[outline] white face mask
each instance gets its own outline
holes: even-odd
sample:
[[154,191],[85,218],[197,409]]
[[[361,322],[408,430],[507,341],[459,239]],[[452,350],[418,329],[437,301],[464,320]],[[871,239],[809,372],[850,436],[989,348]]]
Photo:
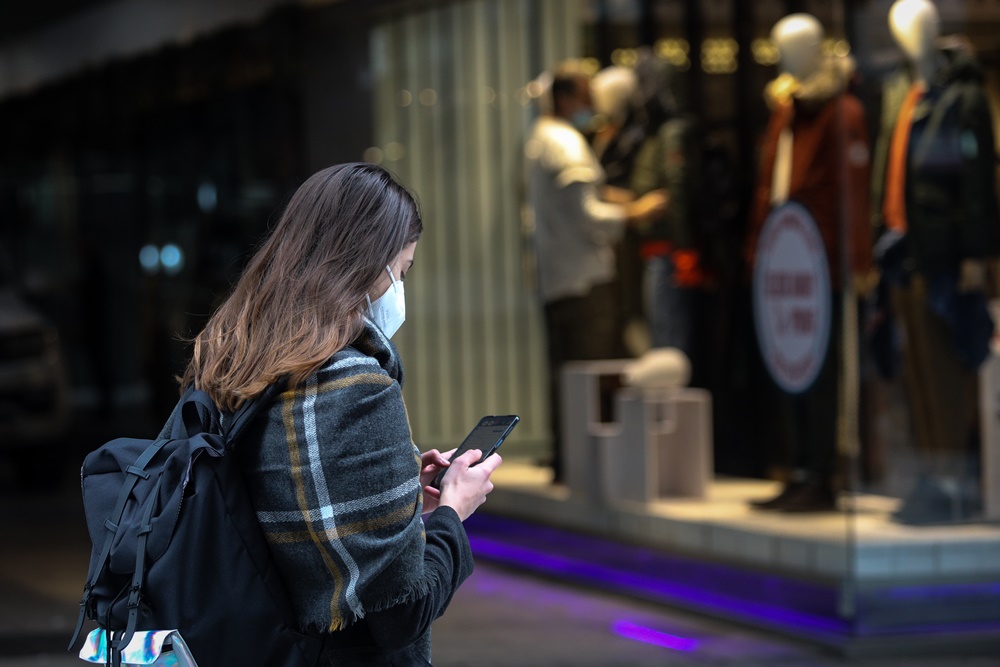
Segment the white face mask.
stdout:
[[388,338],[392,337],[405,320],[405,310],[404,287],[403,282],[395,280],[391,268],[387,264],[386,269],[389,273],[392,284],[383,295],[373,302],[366,296],[369,307],[369,316]]

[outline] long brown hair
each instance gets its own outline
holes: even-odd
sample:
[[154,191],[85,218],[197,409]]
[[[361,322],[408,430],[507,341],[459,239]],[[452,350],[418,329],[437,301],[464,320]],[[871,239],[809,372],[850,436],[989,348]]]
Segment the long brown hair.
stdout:
[[362,332],[367,295],[405,246],[418,239],[422,231],[422,220],[414,198],[385,169],[366,163],[349,163],[322,169],[304,182],[292,196],[273,231],[254,254],[231,293],[193,341],[193,355],[181,380],[182,389],[192,385],[207,392],[221,409],[233,411],[278,379],[287,376],[290,385],[295,387]]

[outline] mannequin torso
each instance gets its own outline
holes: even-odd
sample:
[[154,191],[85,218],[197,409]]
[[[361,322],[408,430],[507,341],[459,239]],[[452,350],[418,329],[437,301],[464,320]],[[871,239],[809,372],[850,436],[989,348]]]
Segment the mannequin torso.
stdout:
[[[868,197],[869,178],[868,139],[863,109],[859,100],[847,92],[848,72],[845,61],[824,57],[822,52],[823,28],[815,18],[806,14],[792,14],[776,23],[770,34],[778,47],[780,75],[769,85],[766,94],[773,111],[761,145],[761,160],[746,250],[748,262],[753,263],[757,233],[772,209],[792,199],[800,203],[812,214],[823,237],[829,258],[841,257],[840,226],[845,222],[850,226],[848,255],[848,263],[854,275],[866,275],[870,265]],[[839,284],[839,262],[833,261],[831,267],[834,284]]]
[[[982,157],[982,153],[993,154],[993,140],[981,79],[971,55],[958,48],[939,48],[940,24],[938,12],[930,0],[897,0],[891,7],[888,18],[891,33],[910,66],[908,74],[886,81],[883,103],[883,117],[875,172],[879,191],[876,203],[885,206],[887,184],[891,179],[887,169],[889,146],[907,90],[916,82],[925,95],[913,113],[914,130],[906,175],[907,190],[906,217],[912,239],[910,244],[921,268],[931,270],[952,267],[958,269],[958,285],[962,291],[982,289],[985,283],[985,257],[995,254],[997,249],[992,228],[995,223],[994,165],[991,159]],[[940,188],[942,200],[954,201],[944,207],[952,212],[953,221],[943,228],[960,230],[948,239],[923,238],[931,227],[923,221],[932,212],[911,199],[918,190],[924,199],[928,188]],[[913,158],[919,136],[928,126],[934,126],[941,142],[951,136],[952,153],[960,156],[949,169],[929,169],[921,158]],[[950,187],[943,187],[949,175],[957,182]],[[934,115],[940,115],[940,121],[928,122]]]

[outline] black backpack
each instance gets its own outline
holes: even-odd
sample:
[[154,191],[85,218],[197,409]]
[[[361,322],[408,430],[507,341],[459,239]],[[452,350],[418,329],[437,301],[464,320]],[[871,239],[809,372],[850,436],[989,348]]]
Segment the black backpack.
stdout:
[[233,446],[242,431],[271,404],[281,388],[276,384],[221,424],[220,413],[206,393],[188,389],[175,411],[169,438],[153,440],[121,438],[108,442],[86,457],[81,473],[84,509],[92,543],[92,553],[78,623],[69,649],[75,645],[87,616],[105,632],[109,664],[121,664],[121,651],[138,630],[177,630],[201,667],[236,665],[298,666],[315,664],[321,647],[320,639],[297,633],[294,613],[249,498]]

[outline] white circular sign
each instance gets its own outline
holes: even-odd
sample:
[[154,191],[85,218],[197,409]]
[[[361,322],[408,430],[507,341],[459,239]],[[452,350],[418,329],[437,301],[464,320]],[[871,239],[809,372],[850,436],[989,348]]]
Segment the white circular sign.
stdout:
[[771,212],[763,225],[757,245],[753,282],[754,315],[758,340],[766,367],[777,384],[787,392],[795,394],[804,392],[812,385],[823,365],[829,341],[831,321],[831,299],[829,270],[822,238],[812,217],[800,204],[789,202]]

